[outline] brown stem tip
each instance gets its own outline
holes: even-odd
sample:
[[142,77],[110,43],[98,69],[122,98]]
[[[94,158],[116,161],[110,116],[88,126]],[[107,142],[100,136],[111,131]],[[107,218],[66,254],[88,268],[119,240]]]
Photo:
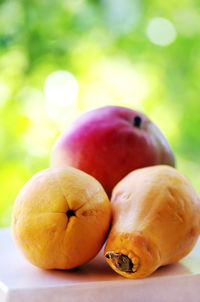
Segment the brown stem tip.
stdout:
[[131,259],[127,256],[123,254],[112,252],[106,252],[105,256],[106,258],[111,260],[113,265],[119,270],[123,272],[131,273],[135,273],[136,272],[138,267],[138,263],[134,264]]
[[133,123],[135,127],[140,128],[141,126],[142,120],[140,116],[135,116],[133,120]]

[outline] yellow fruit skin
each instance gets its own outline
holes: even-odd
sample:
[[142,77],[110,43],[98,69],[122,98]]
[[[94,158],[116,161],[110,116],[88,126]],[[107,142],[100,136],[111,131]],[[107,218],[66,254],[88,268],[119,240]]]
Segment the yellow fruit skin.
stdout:
[[[81,265],[88,261],[96,255],[101,248],[107,235],[110,223],[111,213],[109,200],[101,184],[95,179],[86,173],[70,167],[58,167],[44,170],[38,173],[27,182],[20,192],[13,207],[11,228],[14,240],[16,244],[30,262],[36,266],[47,269],[71,269]],[[67,210],[74,210],[75,216],[68,217],[66,214]]]
[[139,278],[148,276],[160,266],[176,262],[186,255],[191,251],[197,240],[200,230],[200,200],[195,190],[187,178],[175,169],[164,165],[160,165],[136,170],[127,175],[124,179],[117,184],[113,191],[111,200],[112,214],[112,225],[105,249],[105,254],[111,251],[115,253],[120,253],[129,257],[137,269],[135,273],[119,271],[110,259],[106,259],[112,268],[118,273],[127,278]]

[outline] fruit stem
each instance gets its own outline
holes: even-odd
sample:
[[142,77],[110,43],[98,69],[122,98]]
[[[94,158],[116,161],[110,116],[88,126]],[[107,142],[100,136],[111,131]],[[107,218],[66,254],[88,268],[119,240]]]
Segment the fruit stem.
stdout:
[[134,264],[131,259],[127,256],[123,254],[119,253],[114,253],[116,252],[108,251],[110,252],[106,252],[105,256],[106,258],[111,260],[112,264],[119,270],[123,272],[134,273],[137,271],[139,264],[137,263]]
[[137,116],[135,116],[133,122],[135,127],[136,127],[140,128],[142,120],[141,117]]

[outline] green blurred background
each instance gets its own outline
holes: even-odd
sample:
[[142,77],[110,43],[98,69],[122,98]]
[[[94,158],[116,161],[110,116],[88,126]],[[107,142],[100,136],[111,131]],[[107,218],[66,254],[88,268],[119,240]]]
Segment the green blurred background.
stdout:
[[154,0],[150,1],[132,0],[58,0],[52,1],[0,0],[0,168],[0,227],[9,226],[13,202],[24,183],[34,174],[40,170],[48,167],[51,150],[57,136],[78,116],[84,111],[110,104],[126,106],[143,111],[158,125],[168,140],[175,153],[177,166],[192,182],[196,189],[200,194],[200,136],[199,132],[200,120],[200,104],[199,100],[200,90],[199,80],[200,72],[200,5],[198,0],[168,1]]

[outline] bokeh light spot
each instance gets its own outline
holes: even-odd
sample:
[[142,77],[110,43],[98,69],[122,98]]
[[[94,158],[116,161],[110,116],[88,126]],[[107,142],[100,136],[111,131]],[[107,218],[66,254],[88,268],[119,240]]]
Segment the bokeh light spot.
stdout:
[[147,35],[150,41],[155,44],[158,45],[162,46],[166,46],[170,44],[175,40],[177,35],[176,30],[173,24],[168,20],[163,18],[157,17],[156,17],[152,19],[151,20],[147,26]]
[[65,127],[66,123],[70,116],[73,116],[76,110],[77,106],[77,99],[79,87],[78,83],[75,77],[71,73],[66,71],[61,70],[53,73],[48,76],[45,82],[44,88],[45,98],[46,99],[45,106],[48,115],[52,120],[56,121],[60,128]]
[[74,102],[75,102],[78,94],[78,83],[76,79],[73,75],[72,73],[66,71],[60,70],[55,72],[54,72],[48,76],[45,82],[44,89],[46,101],[52,103],[57,105],[55,106],[66,107],[64,106],[69,105]]

